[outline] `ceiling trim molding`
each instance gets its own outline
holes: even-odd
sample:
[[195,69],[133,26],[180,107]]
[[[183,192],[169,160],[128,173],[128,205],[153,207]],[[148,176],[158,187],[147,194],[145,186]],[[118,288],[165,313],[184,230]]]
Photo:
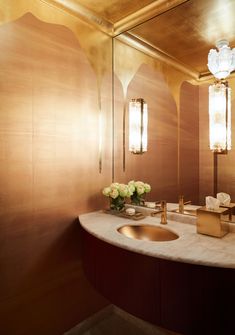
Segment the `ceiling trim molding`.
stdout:
[[129,15],[120,20],[113,25],[113,36],[116,36],[133,28],[156,16],[176,7],[190,0],[158,0]]
[[150,19],[182,4],[190,0],[157,0],[152,3],[133,13],[127,16],[113,24],[109,21],[98,15],[96,13],[81,5],[75,0],[38,0],[45,3],[46,3],[66,12],[89,23],[93,26],[112,37],[114,37],[135,27]]
[[129,33],[124,33],[116,37],[117,39],[126,44],[146,54],[151,57],[163,62],[188,75],[192,78],[198,81],[200,77],[200,73],[190,68],[186,65],[185,64],[178,61],[169,55],[164,53],[158,49],[155,48]]
[[39,0],[42,2],[46,3],[66,12],[72,15],[89,23],[96,28],[109,35],[112,36],[113,30],[113,24],[99,16],[97,14],[81,5],[75,0]]
[[[213,75],[212,73],[208,71],[209,72],[204,72],[200,73],[200,75],[198,81],[201,82],[205,82],[213,80],[213,81],[217,80]],[[226,80],[228,80],[234,78],[235,78],[235,72],[232,72]]]

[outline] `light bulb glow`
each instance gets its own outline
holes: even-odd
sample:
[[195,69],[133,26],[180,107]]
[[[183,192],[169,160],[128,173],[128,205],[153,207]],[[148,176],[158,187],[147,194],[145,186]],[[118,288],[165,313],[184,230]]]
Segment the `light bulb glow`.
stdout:
[[214,152],[221,153],[231,149],[231,90],[226,83],[222,82],[218,82],[213,85],[209,86],[209,129],[210,149]]
[[147,151],[147,131],[148,117],[147,106],[146,102],[142,99],[132,99],[129,104],[129,149],[132,153],[139,154],[143,153]]

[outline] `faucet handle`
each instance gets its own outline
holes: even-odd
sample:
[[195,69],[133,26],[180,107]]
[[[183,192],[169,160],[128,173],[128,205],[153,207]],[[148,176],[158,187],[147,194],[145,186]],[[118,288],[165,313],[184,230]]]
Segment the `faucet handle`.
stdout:
[[193,203],[190,201],[186,201],[185,203],[184,199],[184,195],[179,195],[179,203],[183,205],[189,204]]

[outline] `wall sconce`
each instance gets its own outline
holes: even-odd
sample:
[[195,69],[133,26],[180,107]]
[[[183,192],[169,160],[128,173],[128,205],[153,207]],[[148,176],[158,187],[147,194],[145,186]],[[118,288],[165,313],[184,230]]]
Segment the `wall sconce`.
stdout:
[[147,104],[143,99],[139,98],[140,99],[132,99],[129,104],[129,151],[130,151],[135,154],[141,154],[147,151],[147,129],[148,119]]
[[231,150],[231,90],[228,86],[228,81],[219,81],[209,86],[209,130],[210,148],[213,152],[218,153],[227,153],[227,150]]
[[228,82],[224,80],[235,68],[235,47],[231,50],[227,40],[221,40],[216,43],[216,47],[218,48],[218,53],[215,49],[211,49],[208,55],[208,67],[210,71],[218,81],[209,87],[209,118],[210,148],[213,152],[214,177],[213,175],[214,183],[214,195],[216,198],[218,183],[218,154],[226,154],[231,148],[231,90],[228,86]]

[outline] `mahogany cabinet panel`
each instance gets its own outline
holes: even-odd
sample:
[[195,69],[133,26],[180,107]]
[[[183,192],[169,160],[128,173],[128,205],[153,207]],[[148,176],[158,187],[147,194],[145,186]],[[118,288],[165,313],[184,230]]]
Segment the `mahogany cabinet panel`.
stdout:
[[235,292],[235,270],[222,268],[183,263],[151,257],[116,247],[98,239],[83,230],[83,259],[85,272],[98,291],[104,295],[111,302],[130,313],[154,324],[184,335],[226,335],[235,334],[234,310]]
[[175,262],[161,260],[160,266],[161,282],[161,321],[163,327],[188,335],[210,335],[235,334],[235,324],[233,321],[233,313],[234,309],[232,305],[235,295],[235,271],[232,269],[226,269]]
[[164,327],[184,334],[188,334],[190,327],[190,318],[191,314],[190,305],[190,268],[186,264],[161,260],[160,263],[161,283],[160,281],[161,289],[160,287],[161,295],[161,322]]
[[160,322],[160,302],[159,285],[157,285],[159,278],[158,264],[156,259],[147,256],[134,253],[114,246],[97,239],[83,230],[84,243],[83,250],[86,255],[84,259],[85,263],[89,261],[89,265],[85,265],[85,271],[88,277],[92,276],[91,279],[98,291],[116,305],[132,314],[145,320],[157,324]]

